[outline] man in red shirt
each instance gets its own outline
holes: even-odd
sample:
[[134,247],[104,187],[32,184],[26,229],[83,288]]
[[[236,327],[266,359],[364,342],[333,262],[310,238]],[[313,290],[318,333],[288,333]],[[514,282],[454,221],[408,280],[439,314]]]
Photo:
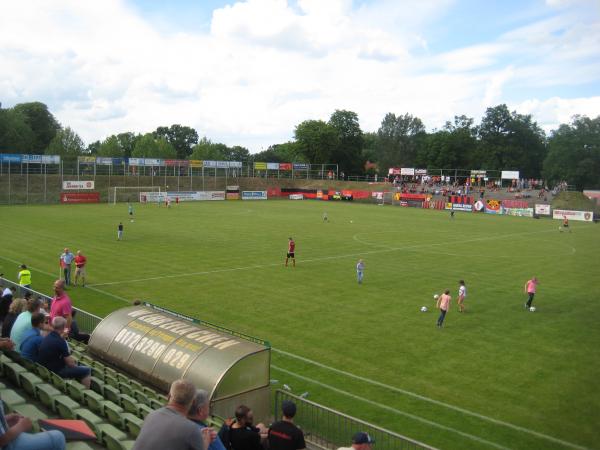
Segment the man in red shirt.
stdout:
[[65,331],[67,334],[70,329],[72,320],[72,303],[69,297],[64,290],[65,280],[56,280],[54,284],[54,289],[55,295],[52,301],[50,311],[50,323],[55,317],[60,316],[65,318],[67,322]]
[[78,250],[74,259],[76,267],[74,285],[77,286],[79,277],[81,277],[82,282],[82,286],[85,287],[85,281],[86,273],[85,266],[87,262],[87,258],[82,254],[80,250]]
[[295,243],[291,236],[290,238],[289,236],[288,249],[285,262],[285,266],[287,267],[288,265],[288,261],[291,257],[293,267],[295,267]]

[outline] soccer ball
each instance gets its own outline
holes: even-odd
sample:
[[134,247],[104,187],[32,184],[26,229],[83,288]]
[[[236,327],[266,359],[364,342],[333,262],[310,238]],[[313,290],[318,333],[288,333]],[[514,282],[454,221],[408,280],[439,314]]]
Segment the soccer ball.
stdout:
[[436,300],[440,297],[438,296],[440,295],[436,294],[432,297]]
[[559,231],[563,232],[562,231],[562,227],[560,226],[558,227]]
[[426,306],[422,306],[420,310],[422,312],[427,312],[428,310]]
[[353,220],[350,220],[350,223],[353,223]]
[[532,306],[532,307],[529,308],[530,313],[531,312],[535,312],[536,310],[536,308]]

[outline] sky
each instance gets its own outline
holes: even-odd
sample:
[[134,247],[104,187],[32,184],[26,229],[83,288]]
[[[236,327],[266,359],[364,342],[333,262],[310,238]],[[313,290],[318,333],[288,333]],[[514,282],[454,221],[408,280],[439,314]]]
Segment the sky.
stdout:
[[176,123],[192,127],[212,141],[244,146],[255,152],[292,139],[295,126],[308,119],[327,120],[337,108],[357,112],[363,131],[377,131],[386,112],[419,116],[430,132],[462,113],[479,121],[487,107],[505,103],[520,114],[530,114],[547,133],[576,115],[600,116],[600,0],[255,0],[239,1],[201,0],[51,0],[2,0],[0,7],[0,100],[3,108],[30,101],[44,101],[63,126],[70,126],[88,143],[122,132],[144,133]]

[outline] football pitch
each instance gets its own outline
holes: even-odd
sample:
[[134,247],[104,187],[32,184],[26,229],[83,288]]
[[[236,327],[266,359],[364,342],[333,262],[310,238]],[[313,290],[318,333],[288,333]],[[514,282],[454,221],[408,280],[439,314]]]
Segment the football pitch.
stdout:
[[[594,224],[572,222],[572,233],[559,233],[558,221],[459,213],[451,220],[447,212],[373,205],[307,201],[227,202],[184,203],[170,208],[135,204],[135,221],[130,223],[126,204],[1,207],[0,271],[13,280],[22,261],[33,269],[33,288],[48,294],[59,272],[58,257],[65,245],[88,256],[88,287],[71,287],[69,293],[76,306],[102,316],[138,298],[270,341],[273,347],[271,377],[290,386],[295,394],[309,392],[307,398],[437,447],[448,449],[537,449],[600,448],[600,314],[598,305],[600,288],[600,229]],[[448,287],[454,300],[443,329],[437,329],[434,295]],[[534,303],[537,312],[525,311],[524,283],[534,275],[540,282]],[[455,303],[459,279],[467,281],[466,313],[459,314]],[[297,267],[283,267],[289,236],[295,238]],[[360,257],[366,262],[364,284],[357,285],[355,266]],[[118,221],[124,224],[124,241],[116,241]],[[330,221],[321,220],[326,210]]]

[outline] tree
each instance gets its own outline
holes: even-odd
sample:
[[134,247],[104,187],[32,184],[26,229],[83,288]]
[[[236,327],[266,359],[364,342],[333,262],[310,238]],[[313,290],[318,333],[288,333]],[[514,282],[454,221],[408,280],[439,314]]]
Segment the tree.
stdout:
[[158,127],[155,133],[156,137],[162,137],[168,141],[174,148],[176,150],[178,159],[187,159],[192,154],[194,145],[198,143],[198,133],[191,127],[175,124],[168,127]]
[[97,155],[105,157],[123,157],[124,155],[122,147],[117,136],[113,135],[110,136],[100,143],[97,150]]
[[332,155],[338,144],[338,131],[326,122],[319,120],[308,120],[299,124],[295,130],[295,137],[299,153],[304,156],[306,160],[313,164],[323,164],[332,163]]
[[378,131],[378,140],[377,149],[379,168],[386,173],[388,168],[401,166],[408,167],[412,167],[415,161],[418,148],[422,143],[425,136],[425,127],[420,119],[409,114],[397,116],[392,113],[388,113],[384,118]]
[[454,123],[446,122],[444,129],[431,134],[427,134],[424,138],[423,143],[418,150],[415,162],[417,167],[423,167],[431,169],[454,168],[458,168],[469,169],[478,167],[472,163],[473,157],[477,149],[476,129],[473,125],[474,119],[463,116],[455,116]]
[[509,111],[506,105],[502,104],[492,108],[488,108],[478,129],[480,141],[480,147],[475,161],[480,168],[496,170],[519,170],[522,176],[527,178],[540,176],[542,165],[546,154],[545,137],[544,133],[530,115],[522,115]]
[[548,141],[548,153],[543,165],[543,177],[550,185],[564,180],[576,186],[578,190],[600,188],[600,115],[593,119],[583,116],[575,116],[571,124],[563,124],[556,130],[552,134]]
[[193,148],[192,153],[189,159],[204,160],[220,161],[226,160],[229,153],[229,151],[226,145],[221,143],[214,143],[206,137],[203,137]]
[[157,138],[153,133],[147,133],[138,140],[132,153],[132,157],[145,158],[176,159],[177,154],[172,145],[165,139],[161,137]]
[[116,135],[117,140],[120,147],[122,151],[122,156],[127,158],[131,156],[138,140],[140,139],[141,135],[130,132],[125,132]]
[[357,114],[351,111],[343,110],[337,110],[330,116],[329,125],[335,129],[337,133],[337,142],[331,154],[331,160],[326,162],[338,164],[339,170],[347,173],[358,174],[364,172],[364,161],[362,157],[362,152],[364,141]]
[[84,150],[84,144],[82,140],[70,127],[67,127],[58,131],[50,143],[45,154],[67,156],[78,156],[82,154]]
[[304,156],[300,152],[299,146],[297,142],[287,142],[282,144],[276,144],[271,146],[266,150],[252,155],[254,161],[279,163],[292,162],[308,162]]
[[32,153],[32,149],[34,148],[35,136],[29,125],[26,121],[25,115],[13,109],[0,109],[0,153]]
[[22,114],[26,122],[30,127],[34,135],[34,142],[31,151],[35,153],[44,153],[52,140],[60,129],[60,125],[48,109],[46,105],[40,102],[27,103],[17,104],[13,109],[17,112]]

